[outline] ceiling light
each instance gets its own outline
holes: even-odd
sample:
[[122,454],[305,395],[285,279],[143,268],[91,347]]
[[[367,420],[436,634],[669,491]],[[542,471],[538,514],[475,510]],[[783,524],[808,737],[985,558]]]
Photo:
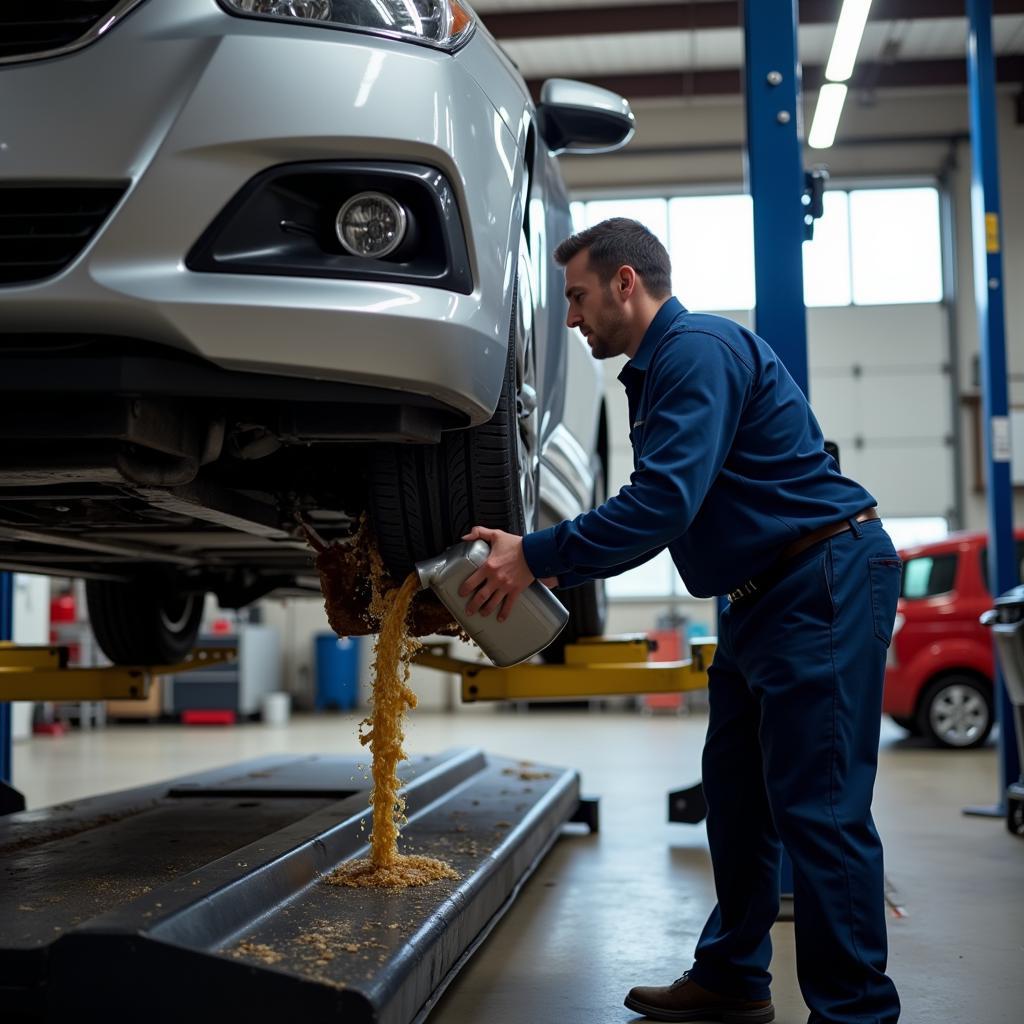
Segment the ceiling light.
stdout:
[[834,82],[845,82],[851,77],[871,4],[871,0],[844,0],[825,74],[828,80]]
[[831,83],[821,86],[810,132],[807,140],[809,147],[817,149],[826,149],[832,146],[847,93],[847,85],[839,83]]

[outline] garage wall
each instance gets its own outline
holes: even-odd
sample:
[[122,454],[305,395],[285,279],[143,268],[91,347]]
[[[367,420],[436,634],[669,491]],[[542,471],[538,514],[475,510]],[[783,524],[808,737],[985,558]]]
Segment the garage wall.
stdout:
[[[839,139],[916,139],[881,145],[838,145],[826,154],[807,152],[806,163],[826,162],[833,177],[845,182],[926,176],[936,180],[944,176],[953,200],[955,283],[950,306],[850,307],[808,310],[811,399],[826,435],[840,443],[844,468],[867,485],[889,515],[953,514],[958,486],[963,527],[986,527],[985,496],[973,489],[979,466],[973,408],[959,397],[972,392],[978,347],[971,244],[969,117],[964,89],[937,91],[900,90],[863,98],[850,96]],[[630,190],[635,194],[660,194],[676,188],[718,190],[723,184],[743,186],[744,109],[741,100],[637,102],[637,137],[621,155],[563,158],[563,172],[575,195]],[[1024,162],[1024,127],[1015,124],[1013,92],[999,96],[999,119],[1010,402],[1024,407],[1024,290],[1011,285],[1024,279],[1024,191],[1015,185]],[[615,366],[608,365],[606,386],[611,417],[612,455],[610,482],[619,484],[628,478],[630,463],[623,400]],[[614,631],[647,630],[670,602],[630,600],[612,606],[610,628]],[[713,622],[710,604],[683,599],[670,603],[703,625]],[[1015,496],[1015,522],[1024,523],[1024,493]],[[951,442],[958,426],[962,441],[958,462]],[[805,96],[805,124],[809,124],[815,96]],[[724,314],[752,326],[750,313]],[[960,381],[954,389],[954,364]]]
[[944,515],[952,519],[955,506],[952,407],[949,371],[948,316],[942,305],[900,305],[808,309],[810,388],[811,403],[827,438],[839,444],[842,469],[874,494],[884,515],[901,516]]
[[[1013,95],[1004,95],[1000,97],[999,124],[1001,198],[1003,229],[1004,293],[1008,366],[1010,375],[1010,404],[1024,409],[1024,289],[1020,286],[1024,280],[1024,192],[1021,188],[1021,169],[1024,165],[1024,126],[1015,124]],[[961,378],[964,391],[975,393],[974,368],[978,351],[978,332],[974,294],[973,255],[971,245],[971,157],[969,144],[958,145],[955,184],[958,248],[958,280],[960,299],[957,315]],[[965,405],[961,410],[961,421],[965,443],[964,472],[964,497],[967,526],[983,529],[987,524],[984,495],[973,488],[979,459],[974,443],[976,425],[973,407]],[[1014,523],[1024,523],[1024,490],[1016,489]]]
[[[970,127],[964,90],[898,92],[876,95],[869,105],[853,100],[846,109],[839,138],[913,137],[930,141],[879,146],[838,146],[824,154],[808,151],[807,163],[826,160],[835,179],[883,181],[895,177],[947,175],[955,209],[956,303],[952,318],[944,306],[854,307],[808,310],[812,402],[827,434],[840,443],[844,468],[867,484],[890,515],[950,514],[956,506],[956,485],[960,477],[964,527],[985,526],[984,495],[973,491],[978,469],[973,406],[953,399],[949,345],[955,345],[961,395],[971,393],[978,347],[973,282],[970,218],[970,148],[964,137]],[[638,135],[621,156],[567,158],[562,162],[567,181],[578,195],[623,188],[649,192],[742,183],[743,105],[737,100],[713,102],[665,101],[637,103]],[[1014,123],[1014,95],[1006,92],[999,97],[1005,275],[1007,282],[1024,280],[1024,193],[1013,185],[1024,162],[1024,128]],[[1012,402],[1024,406],[1024,293],[1011,285],[1006,291],[1007,340]],[[963,443],[958,466],[953,461],[954,414],[958,419]],[[1024,523],[1024,495],[1016,495],[1016,520]],[[619,388],[611,367],[609,395]],[[668,155],[651,155],[651,149],[668,147]],[[814,97],[804,103],[809,120]],[[908,464],[921,471],[906,474]]]
[[[947,313],[941,305],[822,308],[808,310],[810,388],[813,407],[827,437],[840,445],[842,468],[872,491],[887,514],[904,516],[951,515],[955,504]],[[616,378],[624,359],[606,363],[606,399],[610,415],[610,480],[615,490],[627,482],[632,467],[624,393]],[[754,320],[749,311],[735,311],[722,314],[751,328]],[[916,467],[913,475],[905,472],[908,465]]]

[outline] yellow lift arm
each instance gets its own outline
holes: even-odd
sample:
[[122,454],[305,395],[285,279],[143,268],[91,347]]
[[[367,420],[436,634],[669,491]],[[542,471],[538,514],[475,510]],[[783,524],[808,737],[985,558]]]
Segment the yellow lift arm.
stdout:
[[168,665],[85,667],[68,667],[68,648],[57,646],[26,646],[0,641],[0,701],[24,700],[35,701],[89,701],[113,699],[145,699],[153,679],[158,676],[172,675],[233,661],[237,656],[237,649],[225,647],[201,647],[194,650],[180,663]]
[[415,657],[416,663],[462,676],[462,702],[556,698],[593,698],[609,696],[672,693],[698,690],[708,687],[707,672],[717,645],[715,638],[701,638],[691,642],[689,660],[660,662],[646,660],[651,646],[643,635],[637,636],[586,638],[565,647],[565,664],[528,663],[504,668],[452,657],[447,643],[425,645]]
[[[554,698],[558,699],[686,692],[707,688],[707,671],[717,646],[714,638],[701,638],[691,642],[689,660],[662,662],[647,661],[651,644],[641,636],[587,638],[566,646],[564,665],[530,663],[504,668],[452,657],[447,643],[426,645],[416,656],[417,663],[461,676],[463,702]],[[86,701],[116,699],[145,699],[154,677],[182,673],[232,661],[238,656],[235,648],[199,647],[180,663],[165,665],[87,667],[69,667],[66,646],[22,646],[0,641],[0,701]]]

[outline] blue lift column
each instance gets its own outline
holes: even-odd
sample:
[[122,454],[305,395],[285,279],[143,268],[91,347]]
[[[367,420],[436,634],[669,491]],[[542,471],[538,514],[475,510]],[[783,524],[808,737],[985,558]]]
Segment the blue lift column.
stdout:
[[[969,19],[968,66],[972,155],[972,214],[975,290],[978,320],[982,379],[982,408],[987,468],[988,544],[989,576],[995,596],[1019,584],[1013,530],[1010,433],[1005,335],[998,157],[997,107],[992,32],[992,0],[966,0]],[[968,813],[1006,814],[1006,787],[1020,778],[1013,710],[997,664],[995,695],[996,714],[999,723],[1000,775],[996,807],[969,809]]]
[[[12,784],[12,724],[11,705],[6,702],[0,702],[0,783]],[[0,641],[8,641],[13,639],[13,574],[0,571]]]
[[[799,108],[800,76],[797,48],[798,13],[796,0],[746,0],[744,7],[747,183],[753,202],[756,295],[755,330],[773,348],[803,391],[808,394],[808,364],[806,318],[803,289],[804,177]],[[780,886],[783,897],[791,896],[793,889],[792,864],[784,853]]]
[[805,235],[804,176],[799,104],[800,76],[797,52],[797,0],[749,0],[744,4],[746,77],[747,181],[753,203],[756,292],[755,329],[778,354],[799,386],[808,394],[808,350],[803,284],[802,247]]

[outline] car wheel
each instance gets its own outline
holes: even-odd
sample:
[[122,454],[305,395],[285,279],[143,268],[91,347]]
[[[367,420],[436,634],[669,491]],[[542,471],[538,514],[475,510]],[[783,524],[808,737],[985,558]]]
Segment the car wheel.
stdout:
[[90,580],[85,583],[90,623],[99,645],[107,657],[116,664],[171,664],[182,660],[194,646],[203,610],[203,593],[183,589],[171,576],[155,574],[126,583]]
[[[607,615],[606,581],[602,578],[565,590],[555,590],[556,594],[569,611],[569,619],[565,627],[555,640],[540,653],[543,661],[553,664],[564,663],[566,646],[584,637],[600,636],[604,633]],[[605,500],[606,494],[603,466],[598,462],[595,468],[595,482],[592,506],[596,507]]]
[[921,734],[917,720],[911,716],[903,716],[889,715],[893,722],[913,736],[918,736]]
[[1007,799],[1008,803],[1007,814],[1007,828],[1013,834],[1019,836],[1024,836],[1024,798],[1017,797],[1010,795]]
[[370,472],[370,515],[382,558],[391,576],[402,581],[417,561],[439,554],[477,524],[522,535],[536,527],[539,457],[535,354],[533,350],[532,309],[522,315],[518,282],[512,311],[506,367],[501,395],[492,419],[478,427],[445,433],[439,445],[413,446],[386,445],[376,448]]
[[937,678],[928,686],[921,699],[917,716],[917,724],[922,734],[938,746],[963,749],[978,747],[986,741],[993,724],[992,696],[989,687],[977,677],[966,673],[951,673]]

